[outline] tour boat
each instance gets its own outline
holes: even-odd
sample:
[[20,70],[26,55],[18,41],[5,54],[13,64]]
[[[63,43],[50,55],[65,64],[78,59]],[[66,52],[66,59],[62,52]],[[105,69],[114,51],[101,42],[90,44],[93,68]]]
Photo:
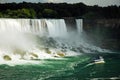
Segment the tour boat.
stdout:
[[105,63],[104,58],[101,56],[99,56],[99,59],[94,60],[95,65],[96,64]]

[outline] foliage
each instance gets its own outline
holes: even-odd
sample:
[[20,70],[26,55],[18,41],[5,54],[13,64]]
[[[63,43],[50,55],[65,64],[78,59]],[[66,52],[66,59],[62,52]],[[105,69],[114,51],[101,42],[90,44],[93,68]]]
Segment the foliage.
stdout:
[[[96,5],[94,6],[88,6],[82,3],[71,4],[63,3],[30,3],[24,2],[22,3],[8,3],[0,4],[0,17],[9,18],[9,17],[14,18],[58,18],[69,17],[73,17],[80,18],[78,17],[87,18],[108,18],[106,19],[111,18],[118,18],[119,20],[120,16],[120,6],[116,6],[100,7]],[[97,16],[100,15],[99,17]]]
[[0,13],[0,18],[4,16],[2,15],[4,14]]
[[36,12],[32,9],[28,9],[22,8],[24,9],[13,10],[7,9],[5,12],[1,13],[0,12],[0,17],[11,18],[9,17],[16,18],[36,18]]
[[48,17],[53,18],[57,17],[57,12],[55,10],[49,9],[44,9],[42,13],[43,13],[43,17],[44,17],[50,18]]
[[89,12],[85,14],[82,16],[84,19],[101,19],[102,18],[103,19],[104,18],[101,14],[93,12]]

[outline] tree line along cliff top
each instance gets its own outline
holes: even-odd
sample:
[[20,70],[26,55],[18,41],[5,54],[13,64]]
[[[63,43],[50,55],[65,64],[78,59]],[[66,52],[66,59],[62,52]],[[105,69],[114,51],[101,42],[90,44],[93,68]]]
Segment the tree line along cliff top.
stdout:
[[91,19],[112,19],[110,18],[115,19],[120,19],[120,6],[112,5],[113,6],[101,7],[96,5],[92,6],[88,6],[82,3],[71,4],[63,3],[31,3],[23,2],[21,3],[8,3],[0,4],[0,18],[55,18],[72,17],[78,18]]

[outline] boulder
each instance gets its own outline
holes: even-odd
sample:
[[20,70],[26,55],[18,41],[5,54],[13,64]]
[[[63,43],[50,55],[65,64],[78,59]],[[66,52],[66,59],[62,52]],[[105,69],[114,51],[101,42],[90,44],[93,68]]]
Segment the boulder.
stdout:
[[37,59],[38,57],[38,55],[34,53],[30,53],[31,57],[29,58],[33,59]]
[[53,53],[48,49],[50,48],[45,48],[45,52],[49,54]]
[[8,61],[12,60],[10,56],[9,55],[5,55],[3,56],[4,60]]
[[61,52],[57,52],[57,55],[61,57],[65,57],[65,53]]

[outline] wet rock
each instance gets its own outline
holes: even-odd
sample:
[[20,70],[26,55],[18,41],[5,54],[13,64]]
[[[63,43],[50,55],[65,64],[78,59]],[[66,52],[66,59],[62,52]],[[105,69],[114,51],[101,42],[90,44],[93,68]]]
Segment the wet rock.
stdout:
[[12,60],[10,56],[9,55],[5,55],[3,56],[4,60],[8,61]]
[[38,55],[34,53],[30,53],[31,57],[29,58],[33,59],[37,59],[38,57]]
[[61,52],[57,52],[57,55],[61,57],[65,57],[65,53]]
[[48,49],[50,48],[45,48],[45,52],[49,54],[53,53]]

